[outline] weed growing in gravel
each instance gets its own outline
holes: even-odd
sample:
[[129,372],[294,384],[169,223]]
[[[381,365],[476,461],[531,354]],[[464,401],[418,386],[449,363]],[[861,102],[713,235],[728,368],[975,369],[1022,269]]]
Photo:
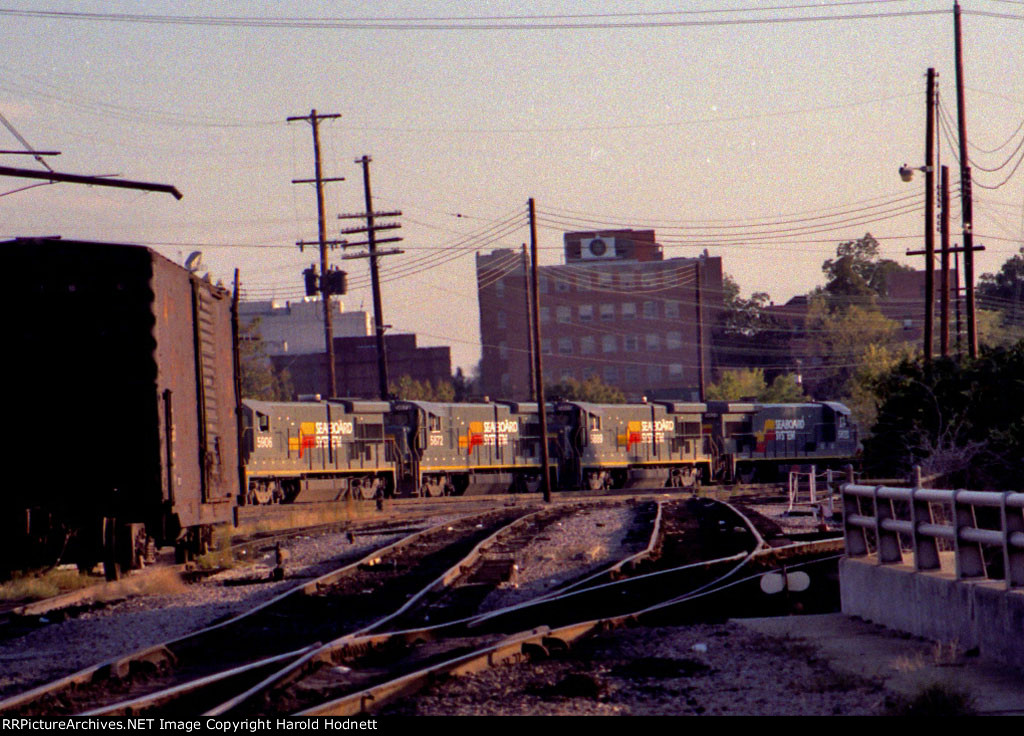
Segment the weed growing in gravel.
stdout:
[[97,582],[96,578],[83,574],[76,570],[53,569],[41,574],[29,574],[16,577],[0,586],[0,601],[29,601],[43,599],[74,590],[90,586]]
[[221,569],[229,569],[234,567],[236,563],[231,547],[233,531],[229,526],[224,525],[215,528],[212,537],[210,548],[208,552],[198,557],[195,562],[197,567],[202,570]]
[[889,699],[886,704],[886,714],[898,716],[922,716],[939,717],[975,715],[977,712],[973,696],[969,692],[947,683],[933,683],[922,688],[913,696],[899,696]]

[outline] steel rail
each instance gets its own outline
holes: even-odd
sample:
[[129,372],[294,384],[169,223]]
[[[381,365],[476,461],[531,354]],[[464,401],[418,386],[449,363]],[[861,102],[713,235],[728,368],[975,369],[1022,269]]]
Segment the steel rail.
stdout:
[[159,665],[178,661],[172,650],[192,640],[196,640],[278,605],[283,601],[295,595],[315,593],[320,586],[326,586],[379,557],[415,543],[421,537],[440,530],[444,527],[493,512],[483,512],[459,517],[454,521],[450,520],[407,536],[391,544],[375,549],[357,560],[308,582],[304,582],[272,598],[229,619],[167,641],[149,646],[128,654],[113,658],[0,701],[0,712],[23,706],[41,698],[71,688],[110,678],[119,678],[127,675],[133,662],[148,662]]
[[[250,699],[274,686],[280,686],[300,676],[304,669],[321,660],[341,642],[346,643],[363,638],[386,623],[397,618],[409,610],[430,592],[449,586],[478,561],[489,548],[500,542],[502,538],[516,532],[517,527],[527,525],[546,515],[566,511],[565,507],[547,507],[521,518],[498,530],[481,542],[464,558],[414,596],[398,610],[375,622],[305,654],[289,664],[283,669],[270,675],[264,680],[203,714],[205,716],[221,716],[238,707]],[[448,624],[441,624],[437,628],[444,628]],[[390,635],[384,639],[389,640]]]
[[[587,592],[652,577],[662,572],[675,572],[735,561],[740,562],[735,567],[715,580],[688,593],[692,595],[713,585],[719,585],[738,571],[759,551],[771,551],[747,517],[730,505],[716,502],[726,506],[743,521],[754,536],[756,543],[753,551],[714,560],[693,563],[676,568],[594,586],[585,590],[570,591],[553,599],[546,595],[501,610],[429,627],[368,636],[347,635],[324,645],[317,652],[308,654],[253,688],[246,694],[206,712],[204,716],[224,716],[247,701],[272,688],[279,689],[302,676],[303,672],[319,663],[330,665],[338,655],[342,658],[363,653],[392,641],[414,642],[438,638],[448,631],[454,633],[495,617],[495,614],[519,614],[530,607],[562,603]],[[350,713],[354,703],[364,703],[368,698],[380,700],[383,692],[395,694],[406,692],[419,677],[426,677],[442,672],[451,673],[464,665],[479,667],[480,663],[492,659],[491,654],[494,650],[507,651],[523,638],[525,648],[537,629],[514,635],[498,644],[491,644],[476,652],[415,672],[361,692],[345,696],[341,699],[345,704],[340,712]],[[589,631],[591,624],[569,624],[558,631],[578,629]],[[653,549],[656,535],[652,534],[647,549]],[[305,715],[320,714],[314,711],[303,711]],[[658,610],[656,605],[648,610]],[[631,614],[623,614],[627,619]]]
[[[567,649],[571,643],[590,634],[616,629],[640,620],[644,616],[695,600],[760,577],[761,573],[725,583],[730,573],[719,579],[720,583],[709,589],[701,589],[637,611],[616,616],[573,623],[556,628],[540,627],[514,634],[498,643],[395,679],[298,712],[294,716],[352,716],[361,714],[417,691],[440,675],[458,676],[509,663],[517,663],[537,654],[547,655],[551,649]],[[766,545],[758,545],[748,559],[786,548],[771,548]],[[787,547],[816,546],[818,542],[796,543]],[[733,559],[723,558],[706,564]],[[358,647],[357,643],[352,641],[351,646]],[[798,564],[790,567],[802,567]]]
[[[507,536],[545,516],[566,513],[566,506],[540,509],[514,520],[475,545],[463,558],[426,586],[411,596],[400,608],[346,636],[362,636],[394,619],[412,609],[427,595],[449,586],[486,554],[488,550]],[[184,683],[130,700],[110,705],[96,711],[105,715],[125,714],[163,705],[178,698],[195,694],[199,689],[222,686],[226,680],[236,676],[235,669],[205,677],[189,683]],[[271,677],[280,676],[300,667],[320,650],[321,644],[302,649],[293,656],[279,660],[285,663],[285,669],[275,670]],[[319,590],[337,579],[338,571],[333,571],[303,586],[307,593]],[[224,706],[242,702],[249,693],[263,689],[258,685],[248,687],[242,693],[231,698]],[[375,560],[387,553],[381,548],[353,565],[357,566],[366,562]],[[451,525],[450,521],[435,526],[425,532],[437,530]],[[205,715],[217,715],[220,711],[220,706]],[[477,514],[462,518],[474,518]],[[495,512],[492,508],[487,514]]]

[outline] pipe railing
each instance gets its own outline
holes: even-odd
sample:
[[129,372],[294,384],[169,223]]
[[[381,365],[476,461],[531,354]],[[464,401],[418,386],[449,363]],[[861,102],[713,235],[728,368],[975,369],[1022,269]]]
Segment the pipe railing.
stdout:
[[875,552],[881,565],[902,563],[904,549],[912,553],[915,569],[919,571],[941,570],[940,545],[954,554],[956,579],[1003,579],[1008,589],[1024,587],[1024,493],[948,490],[861,485],[848,482],[842,486],[844,536],[847,557],[863,557]]

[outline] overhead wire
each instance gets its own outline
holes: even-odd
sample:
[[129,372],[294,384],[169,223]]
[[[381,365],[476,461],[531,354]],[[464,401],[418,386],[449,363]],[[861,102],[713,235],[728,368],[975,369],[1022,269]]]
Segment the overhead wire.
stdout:
[[[183,15],[11,9],[0,9],[0,16],[53,20],[192,26],[334,30],[504,31],[513,30],[581,30],[739,26],[882,19],[939,15],[948,15],[950,10],[907,10],[870,13],[837,13],[831,14],[689,20],[681,19],[631,20],[654,15],[650,13],[612,15],[606,14],[491,16],[462,16],[389,18],[385,16],[363,18]],[[667,15],[733,13],[772,10],[778,11],[842,7],[865,4],[866,0],[855,2],[830,3],[823,5],[778,6],[774,8],[737,8],[706,11],[663,11]]]

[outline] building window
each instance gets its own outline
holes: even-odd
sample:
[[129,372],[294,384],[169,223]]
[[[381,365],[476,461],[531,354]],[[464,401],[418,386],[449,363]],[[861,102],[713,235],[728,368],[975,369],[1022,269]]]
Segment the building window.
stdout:
[[615,353],[617,348],[616,342],[617,342],[615,335],[604,335],[602,338],[602,353]]
[[657,303],[653,301],[645,301],[643,304],[643,315],[645,319],[657,319]]
[[630,365],[624,367],[624,380],[626,384],[635,385],[640,382],[640,370],[639,366],[634,365]]
[[655,352],[660,350],[661,344],[660,337],[658,334],[650,333],[646,335],[646,350],[650,352]]
[[600,305],[600,317],[601,321],[613,321],[615,318],[615,304],[605,303]]
[[552,343],[551,339],[547,338],[543,338],[541,341],[541,346],[542,354],[552,354]]
[[664,306],[666,319],[676,319],[680,317],[680,301],[670,300],[665,302]]
[[594,306],[591,304],[585,304],[579,306],[578,310],[580,322],[592,322],[594,318]]
[[569,323],[571,320],[571,308],[568,306],[558,306],[556,309],[556,319],[558,323]]
[[596,353],[596,339],[591,336],[580,337],[580,351],[582,355],[590,355]]
[[651,273],[641,273],[641,286],[645,289],[649,289],[654,287],[656,283],[657,274]]
[[506,329],[507,325],[505,312],[500,310],[496,314],[496,321],[498,329]]
[[508,360],[508,347],[507,342],[503,341],[499,343],[499,356],[501,360]]
[[631,289],[635,288],[637,283],[635,274],[631,272],[628,272],[620,274],[620,284],[622,289]]
[[622,309],[622,319],[635,320],[637,317],[636,303],[624,303],[621,305]]
[[511,390],[511,378],[509,373],[502,373],[500,379],[500,384],[502,389],[506,391]]
[[503,280],[499,279],[495,284],[495,294],[497,298],[504,298],[505,294],[505,286]]
[[683,375],[683,367],[681,363],[673,363],[669,365],[669,376],[675,378],[681,378]]
[[662,375],[662,368],[660,365],[650,364],[647,367],[647,376],[648,382],[655,384],[661,381]]
[[548,324],[550,321],[550,307],[540,307],[540,320],[541,324]]
[[670,331],[666,333],[666,349],[671,350],[677,350],[682,348],[682,334],[678,331]]
[[572,354],[573,350],[573,341],[571,337],[558,338],[558,352],[565,355]]
[[592,366],[588,366],[583,368],[582,373],[583,380],[587,380],[598,376],[598,370]]
[[570,380],[574,380],[575,376],[573,371],[569,369],[563,369],[561,372],[560,379],[562,382],[566,382]]
[[570,281],[571,277],[565,275],[558,277],[555,283],[556,287],[556,291],[564,293],[570,291]]
[[542,276],[538,278],[538,288],[540,294],[547,294],[549,291],[549,286],[547,277]]
[[612,274],[605,272],[599,272],[597,275],[597,283],[599,288],[606,289],[612,287]]
[[623,337],[623,350],[626,352],[637,352],[639,349],[639,341],[637,335],[628,335]]
[[604,382],[611,384],[617,383],[619,379],[619,372],[617,366],[605,366],[603,370]]

